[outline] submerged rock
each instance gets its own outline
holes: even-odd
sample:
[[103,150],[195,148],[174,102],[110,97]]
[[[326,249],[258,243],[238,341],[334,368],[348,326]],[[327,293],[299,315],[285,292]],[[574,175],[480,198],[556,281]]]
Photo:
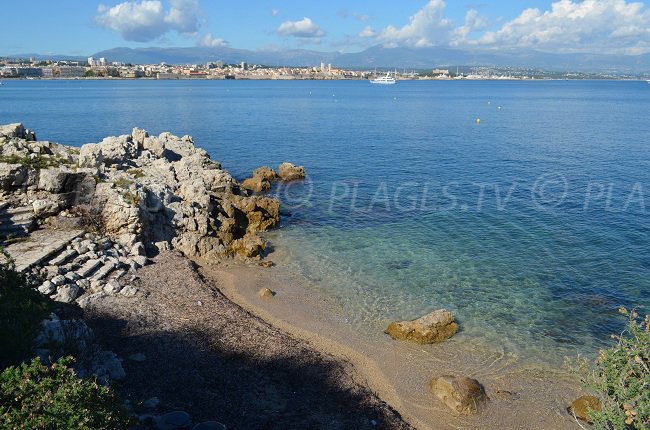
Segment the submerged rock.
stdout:
[[583,396],[573,401],[571,405],[568,409],[569,413],[584,421],[591,422],[589,418],[589,414],[591,411],[595,411],[599,412],[602,411],[602,404],[600,400],[596,397],[587,395],[588,396]]
[[489,399],[483,386],[477,380],[462,376],[451,376],[445,375],[431,379],[429,386],[431,392],[446,405],[458,414],[470,414],[475,413],[482,409]]
[[385,332],[395,339],[412,341],[423,344],[441,342],[450,338],[458,331],[458,324],[454,321],[454,317],[447,309],[440,309],[415,320],[409,321],[399,321],[391,323],[387,328]]

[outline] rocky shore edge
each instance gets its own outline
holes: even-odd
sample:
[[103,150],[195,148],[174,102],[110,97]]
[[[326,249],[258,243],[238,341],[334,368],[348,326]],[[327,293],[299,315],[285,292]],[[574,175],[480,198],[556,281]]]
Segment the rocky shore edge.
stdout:
[[[37,135],[20,124],[0,125],[0,238],[5,262],[41,281],[37,291],[55,302],[52,314],[43,322],[34,344],[35,354],[46,364],[55,362],[60,357],[75,351],[75,370],[80,377],[90,377],[107,386],[117,381],[126,386],[138,376],[129,374],[130,367],[149,360],[141,350],[125,356],[124,346],[133,342],[125,328],[119,336],[106,321],[121,318],[129,325],[146,326],[146,319],[162,307],[175,308],[167,302],[165,287],[189,301],[209,287],[195,279],[196,271],[177,259],[211,261],[236,260],[269,268],[273,264],[265,260],[267,244],[260,234],[280,223],[280,201],[260,194],[270,189],[272,181],[291,181],[305,178],[305,168],[285,162],[276,170],[263,166],[240,184],[202,149],[195,146],[191,136],[178,137],[166,132],[154,137],[135,127],[130,135],[114,136],[79,148],[35,139]],[[246,340],[251,325],[264,324],[253,315],[243,313],[216,290],[211,293],[217,303],[210,307],[215,314],[214,327],[222,326],[217,320],[227,314],[237,314],[225,332],[217,330],[210,334],[223,340],[236,334],[230,349],[245,347],[240,358],[215,355],[212,360],[225,360],[221,367],[240,367],[267,354],[271,343],[290,350],[299,346],[303,357],[294,361],[324,370],[304,375],[323,387],[308,387],[314,402],[322,401],[325,405],[314,407],[314,419],[353,422],[360,428],[410,428],[397,413],[348,376],[352,370],[287,335],[271,329],[267,338],[250,345]],[[209,421],[194,419],[185,410],[172,410],[183,404],[178,387],[168,390],[161,381],[151,382],[152,389],[170,394],[163,402],[156,396],[129,400],[128,407],[140,415],[139,428],[174,429],[219,429],[227,427],[206,414],[206,409],[198,408],[198,414]],[[309,397],[295,388],[279,401],[300,406]],[[287,369],[271,370],[270,389],[281,390],[288,382],[273,381],[273,374],[287,374]],[[244,397],[254,405],[241,405],[243,415],[249,409],[260,412],[257,404],[242,393],[231,392],[231,398]],[[287,416],[288,422],[305,423],[312,419],[303,410],[301,418]],[[151,316],[149,330],[158,330],[166,324]],[[131,390],[146,395],[147,381]],[[332,368],[337,368],[339,381],[328,380]],[[195,333],[186,333],[178,341],[189,342]],[[170,318],[181,321],[189,319],[176,312]],[[199,308],[210,302],[210,297],[197,301]],[[351,402],[355,407],[345,413],[345,402]],[[258,420],[248,418],[242,421],[258,425]],[[303,376],[292,373],[293,384]],[[281,429],[282,414],[276,415],[277,423]],[[143,313],[127,314],[132,307]],[[234,352],[227,349],[220,353],[227,356]],[[233,422],[228,428],[244,428]],[[346,389],[335,393],[337,384]],[[244,383],[240,391],[252,389]],[[168,268],[176,263],[178,270]],[[168,363],[159,362],[160,369]]]

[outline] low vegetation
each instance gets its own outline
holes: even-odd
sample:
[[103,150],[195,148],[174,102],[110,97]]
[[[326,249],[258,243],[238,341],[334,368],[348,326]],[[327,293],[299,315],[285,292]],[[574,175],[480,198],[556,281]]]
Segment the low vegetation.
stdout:
[[110,388],[102,386],[95,381],[78,378],[71,368],[73,361],[71,357],[63,358],[51,366],[44,366],[37,357],[26,362],[33,354],[33,342],[39,331],[40,322],[49,315],[51,301],[35,291],[36,282],[16,271],[9,257],[3,253],[6,261],[0,265],[0,429],[24,430],[45,429],[115,430],[128,428],[132,423],[116,393]]
[[580,372],[586,385],[598,394],[602,401],[602,411],[591,410],[588,415],[596,429],[617,430],[637,430],[650,428],[650,314],[641,319],[637,311],[621,308],[620,312],[628,318],[627,328],[619,335],[613,335],[617,345],[601,351],[594,367],[590,366],[585,360],[579,360],[574,369]]
[[118,430],[128,428],[132,422],[114,391],[91,380],[79,379],[70,367],[73,362],[71,357],[63,358],[51,366],[44,366],[38,359],[5,369],[0,375],[0,428],[21,430],[37,429]]
[[[16,363],[30,356],[32,347],[32,341],[37,335],[41,321],[49,315],[52,302],[34,289],[36,283],[29,279],[25,275],[14,270],[13,264],[9,261],[0,265],[0,368]],[[2,256],[8,260],[8,256]]]
[[40,170],[52,167],[71,166],[73,163],[66,158],[59,156],[51,156],[47,157],[40,155],[33,157],[13,155],[8,156],[0,156],[0,163],[18,164],[27,168],[30,169]]

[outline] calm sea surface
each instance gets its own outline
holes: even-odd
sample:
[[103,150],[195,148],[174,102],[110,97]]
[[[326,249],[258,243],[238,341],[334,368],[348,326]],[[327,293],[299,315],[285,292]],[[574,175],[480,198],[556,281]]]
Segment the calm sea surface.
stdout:
[[76,145],[97,141],[108,135],[127,134],[134,125],[156,133],[189,134],[239,179],[260,165],[276,166],[285,159],[306,166],[309,180],[273,191],[285,202],[284,227],[268,236],[276,247],[288,250],[288,268],[308,278],[319,290],[341,302],[349,312],[348,321],[360,330],[375,331],[391,318],[410,318],[440,307],[452,309],[464,327],[459,337],[524,356],[552,361],[566,354],[591,353],[608,342],[608,335],[623,327],[616,309],[621,305],[650,307],[650,92],[646,82],[402,82],[390,87],[377,87],[364,82],[184,81],[7,81],[0,88],[0,123],[21,122],[37,132],[38,139]]

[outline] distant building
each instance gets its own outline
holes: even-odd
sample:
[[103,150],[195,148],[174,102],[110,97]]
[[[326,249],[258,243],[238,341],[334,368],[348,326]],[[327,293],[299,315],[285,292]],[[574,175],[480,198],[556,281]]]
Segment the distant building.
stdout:
[[87,62],[90,67],[93,67],[95,63],[95,61],[93,57],[88,57]]
[[60,66],[58,76],[61,78],[69,78],[84,77],[86,70],[86,68],[81,66]]
[[39,77],[43,76],[43,73],[41,68],[31,67],[19,67],[21,68],[17,68],[18,74],[18,76],[23,77]]
[[99,66],[104,67],[107,65],[107,62],[105,58],[103,57],[102,56],[99,60]]
[[3,67],[1,68],[0,69],[0,76],[5,77],[14,77],[18,76],[18,73],[17,68],[13,67]]
[[247,70],[248,68],[248,64],[246,62],[242,61],[241,64],[241,69],[243,70]]

